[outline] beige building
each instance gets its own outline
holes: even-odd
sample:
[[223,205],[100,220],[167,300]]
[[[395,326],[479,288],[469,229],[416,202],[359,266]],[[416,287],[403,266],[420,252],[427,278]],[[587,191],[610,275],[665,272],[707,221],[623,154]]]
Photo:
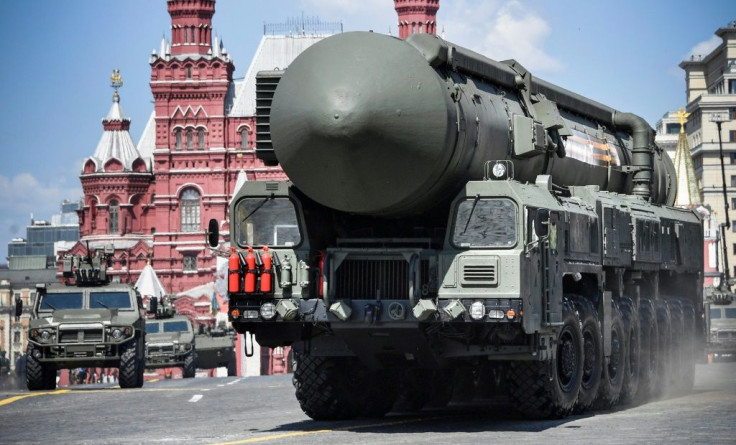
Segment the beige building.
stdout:
[[677,111],[671,111],[664,114],[662,118],[657,123],[655,141],[659,147],[665,150],[672,160],[674,158],[677,146],[680,129],[680,124],[677,115]]
[[[708,54],[694,56],[678,65],[685,71],[686,77],[688,119],[685,127],[694,162],[695,170],[701,186],[704,204],[709,205],[716,220],[725,221],[725,215],[722,188],[723,183],[720,164],[718,127],[714,120],[721,120],[721,134],[725,168],[725,176],[730,222],[736,217],[736,140],[736,20],[728,25],[719,29],[714,33],[723,40],[713,51]],[[736,276],[736,232],[733,223],[727,233],[727,244],[729,269],[732,277]]]

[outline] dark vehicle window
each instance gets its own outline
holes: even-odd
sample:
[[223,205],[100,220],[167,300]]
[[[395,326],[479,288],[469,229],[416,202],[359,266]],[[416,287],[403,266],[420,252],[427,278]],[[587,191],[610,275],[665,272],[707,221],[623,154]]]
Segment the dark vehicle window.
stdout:
[[157,323],[146,323],[146,333],[159,333],[159,324]]
[[130,294],[127,292],[92,292],[90,295],[90,300],[89,307],[92,309],[98,308],[115,309],[115,308],[122,309],[128,309],[132,308]]
[[736,318],[736,308],[726,308],[725,311],[725,317],[729,319],[731,319]]
[[239,202],[236,207],[236,216],[237,224],[234,228],[238,243],[242,246],[250,245],[255,246],[263,245],[276,246],[294,246],[302,243],[294,205],[288,198],[258,198],[247,198]]
[[458,247],[489,247],[506,248],[513,247],[516,243],[517,210],[513,202],[507,199],[476,199],[467,199],[460,203],[457,208],[452,240],[453,244]]
[[83,304],[83,294],[80,292],[75,292],[71,293],[48,293],[43,296],[38,310],[50,310],[73,309],[81,309]]
[[188,325],[186,321],[172,321],[164,323],[164,332],[184,332],[188,331]]
[[721,317],[721,309],[710,309],[710,318],[713,319],[720,319]]

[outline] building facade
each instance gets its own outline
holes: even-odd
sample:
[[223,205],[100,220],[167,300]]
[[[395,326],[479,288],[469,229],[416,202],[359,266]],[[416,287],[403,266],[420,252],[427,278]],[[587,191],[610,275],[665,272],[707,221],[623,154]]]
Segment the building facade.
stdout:
[[[686,110],[689,115],[685,128],[694,163],[696,175],[699,179],[704,204],[710,208],[715,219],[721,222],[734,219],[736,204],[736,21],[718,29],[715,34],[723,40],[710,54],[693,56],[679,65],[685,72],[687,105]],[[730,276],[736,276],[736,229],[732,223],[727,231],[726,243]],[[724,204],[722,189],[723,184],[719,151],[721,143],[724,157],[727,200]],[[727,215],[725,208],[726,203],[729,208]]]

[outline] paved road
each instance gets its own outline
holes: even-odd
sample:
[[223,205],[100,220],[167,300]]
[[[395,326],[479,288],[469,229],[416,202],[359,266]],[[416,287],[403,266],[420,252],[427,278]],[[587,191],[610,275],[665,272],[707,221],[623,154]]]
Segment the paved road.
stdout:
[[402,443],[422,444],[431,443],[474,444],[478,443],[619,444],[693,443],[736,444],[736,362],[698,365],[694,391],[690,394],[609,412],[570,417],[562,421],[526,421],[507,413],[480,405],[453,406],[449,409],[409,414],[391,414],[383,419],[366,419],[336,422],[313,422],[303,414],[294,398],[290,376],[149,381],[141,390],[122,390],[109,384],[62,388],[52,392],[31,393],[22,391],[0,392],[0,443],[57,443],[61,444],[138,443],[251,443],[287,444],[355,443],[373,444]]

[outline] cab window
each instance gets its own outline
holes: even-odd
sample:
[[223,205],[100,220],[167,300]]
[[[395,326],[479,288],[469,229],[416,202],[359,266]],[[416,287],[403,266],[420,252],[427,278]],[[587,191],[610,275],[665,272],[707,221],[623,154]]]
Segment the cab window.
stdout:
[[43,295],[39,306],[39,310],[51,310],[74,309],[82,309],[83,305],[83,294],[80,292],[65,292],[63,293],[47,293]]
[[92,309],[100,308],[111,309],[129,309],[132,307],[130,295],[128,292],[91,292],[89,306]]
[[159,324],[157,323],[146,323],[146,333],[159,333]]
[[719,308],[711,308],[710,311],[710,318],[713,319],[720,319],[721,317],[721,309]]
[[736,318],[736,308],[726,308],[725,311],[725,318],[732,319]]
[[236,206],[235,217],[236,222],[235,226],[237,241],[241,247],[266,245],[271,246],[295,246],[301,244],[301,234],[299,228],[295,206],[289,198],[259,197],[257,198],[247,198],[240,201]]
[[452,241],[453,245],[462,248],[484,247],[503,248],[509,248],[516,245],[517,235],[516,229],[517,225],[517,209],[513,201],[504,198],[492,199],[483,199],[476,197],[460,202],[456,210]]
[[184,332],[188,331],[188,325],[186,321],[172,321],[168,322],[164,322],[164,333],[179,332]]

